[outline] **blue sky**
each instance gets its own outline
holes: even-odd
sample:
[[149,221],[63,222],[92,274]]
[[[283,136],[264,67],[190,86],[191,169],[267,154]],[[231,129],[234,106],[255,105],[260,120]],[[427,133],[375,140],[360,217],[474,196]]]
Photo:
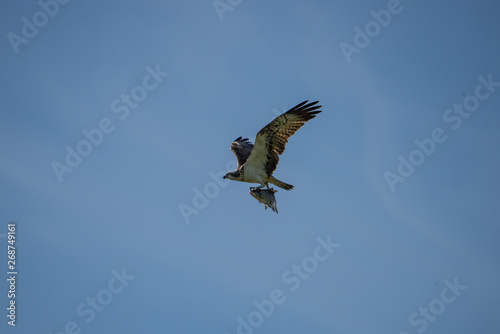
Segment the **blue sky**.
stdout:
[[[270,2],[229,0],[213,1],[72,1],[65,4],[41,0],[6,3],[0,14],[3,107],[0,125],[1,181],[0,242],[3,276],[7,277],[7,223],[17,223],[16,329],[7,324],[8,285],[5,279],[0,282],[1,333],[252,333],[444,333],[499,332],[500,271],[498,169],[500,86],[499,5],[492,1],[274,1]],[[266,209],[247,193],[251,185],[219,179],[235,159],[228,147],[237,136],[252,137],[280,112],[308,99],[321,101],[323,112],[292,136],[274,175],[296,189],[276,192],[279,214]]]

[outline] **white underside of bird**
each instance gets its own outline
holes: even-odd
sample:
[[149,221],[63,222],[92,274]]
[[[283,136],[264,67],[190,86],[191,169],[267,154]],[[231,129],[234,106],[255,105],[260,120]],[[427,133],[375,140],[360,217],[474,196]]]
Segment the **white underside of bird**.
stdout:
[[269,183],[274,184],[278,186],[278,180],[271,175],[270,177],[262,168],[258,168],[248,165],[250,166],[243,166],[241,171],[242,176],[241,179],[237,179],[235,180],[250,183],[256,183],[260,184],[259,188],[267,187],[269,190]]

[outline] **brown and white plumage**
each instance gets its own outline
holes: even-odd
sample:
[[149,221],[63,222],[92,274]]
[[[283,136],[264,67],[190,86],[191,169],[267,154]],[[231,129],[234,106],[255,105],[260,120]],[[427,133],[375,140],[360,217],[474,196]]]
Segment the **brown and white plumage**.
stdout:
[[251,152],[254,145],[250,142],[248,140],[250,139],[246,138],[242,139],[242,137],[238,137],[238,138],[234,140],[230,147],[231,151],[233,152],[236,157],[238,166],[238,168],[242,166],[247,160],[250,155]]
[[255,141],[255,145],[252,145],[247,138],[238,137],[231,145],[231,149],[237,158],[238,168],[234,171],[227,173],[224,178],[245,182],[256,183],[260,183],[261,187],[268,186],[269,182],[287,190],[291,190],[293,186],[280,181],[274,178],[272,174],[275,170],[279,161],[279,157],[285,150],[285,146],[289,139],[296,131],[317,114],[321,112],[321,105],[316,105],[318,101],[312,102],[304,101],[276,118],[258,132]]

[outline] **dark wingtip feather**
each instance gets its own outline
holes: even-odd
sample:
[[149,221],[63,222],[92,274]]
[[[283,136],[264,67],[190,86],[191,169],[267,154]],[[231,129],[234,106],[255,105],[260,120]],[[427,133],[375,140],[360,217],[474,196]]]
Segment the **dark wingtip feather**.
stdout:
[[316,101],[312,102],[304,106],[303,107],[302,109],[306,110],[306,109],[311,111],[314,110],[318,109],[322,107],[321,105],[315,105],[320,101]]
[[242,140],[242,137],[240,137],[236,138],[233,142],[245,142],[249,140],[249,138],[243,138]]
[[[321,105],[315,105],[320,101],[309,102],[309,100],[307,100],[297,105],[291,109],[289,111],[293,113],[302,113],[313,114],[314,111],[322,107]],[[322,112],[320,111],[316,112],[314,112],[314,114],[317,113]]]
[[297,109],[301,107],[307,103],[308,103],[309,100],[307,100],[303,101],[302,103],[300,103],[291,109]]

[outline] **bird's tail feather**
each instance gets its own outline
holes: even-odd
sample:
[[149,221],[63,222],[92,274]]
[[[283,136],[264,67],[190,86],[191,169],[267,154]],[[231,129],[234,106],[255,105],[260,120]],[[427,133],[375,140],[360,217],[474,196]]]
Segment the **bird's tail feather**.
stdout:
[[272,176],[269,179],[269,181],[270,183],[275,185],[283,189],[287,190],[291,190],[295,187],[294,186],[283,182],[279,180],[278,180]]

